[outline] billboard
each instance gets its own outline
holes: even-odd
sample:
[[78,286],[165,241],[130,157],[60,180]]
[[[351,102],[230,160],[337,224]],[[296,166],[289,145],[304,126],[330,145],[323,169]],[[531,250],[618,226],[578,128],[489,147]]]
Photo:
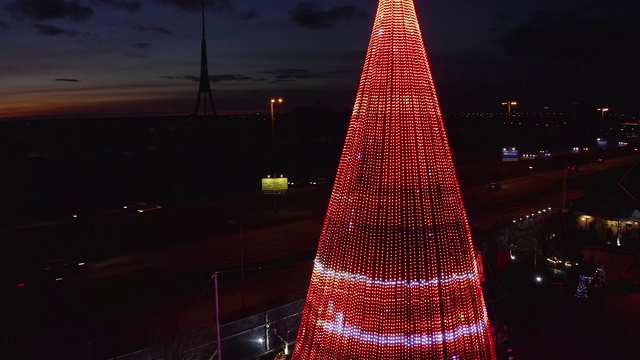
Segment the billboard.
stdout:
[[288,188],[288,178],[284,177],[274,178],[262,178],[261,181],[262,187],[262,191],[266,194],[278,194],[286,192]]
[[502,157],[503,161],[518,161],[518,155],[519,157],[518,150],[514,147],[510,148],[503,148],[502,151]]

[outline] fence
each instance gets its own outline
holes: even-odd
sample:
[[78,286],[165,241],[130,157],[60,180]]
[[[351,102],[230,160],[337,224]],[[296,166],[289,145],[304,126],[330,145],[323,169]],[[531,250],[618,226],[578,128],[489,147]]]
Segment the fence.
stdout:
[[226,324],[220,326],[221,348],[216,345],[216,330],[214,326],[182,336],[180,340],[172,342],[171,346],[155,347],[116,357],[110,360],[167,360],[171,359],[190,360],[217,360],[220,352],[220,358],[224,360],[242,360],[255,359],[275,351],[286,348],[290,351],[298,330],[305,299],[301,299],[248,317],[237,321]]

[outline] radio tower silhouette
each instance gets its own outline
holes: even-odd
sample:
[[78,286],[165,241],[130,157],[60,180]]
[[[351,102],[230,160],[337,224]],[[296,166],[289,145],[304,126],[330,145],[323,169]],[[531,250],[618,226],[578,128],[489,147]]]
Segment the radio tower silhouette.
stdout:
[[204,103],[204,115],[207,115],[206,97],[207,95],[210,101],[212,115],[215,117],[217,114],[211,91],[208,69],[206,47],[205,30],[204,9],[205,9],[204,0],[202,2],[202,30],[201,53],[201,68],[199,84],[199,89],[195,109],[193,116],[194,118],[198,116],[200,102],[202,94],[205,94]]

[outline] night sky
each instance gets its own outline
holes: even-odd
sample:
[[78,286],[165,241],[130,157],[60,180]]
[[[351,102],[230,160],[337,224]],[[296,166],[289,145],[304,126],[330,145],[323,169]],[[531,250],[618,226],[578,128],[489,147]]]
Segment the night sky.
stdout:
[[[504,111],[501,101],[518,100],[520,111],[565,110],[577,105],[587,107],[607,106],[618,112],[639,111],[640,87],[640,3],[636,0],[584,0],[562,1],[528,0],[415,0],[416,5],[443,112]],[[31,116],[75,116],[187,115],[194,110],[200,68],[201,0],[0,0],[0,118]],[[218,113],[268,112],[271,96],[285,97],[281,111],[319,105],[339,110],[352,108],[377,5],[376,0],[206,0],[205,18],[210,78]]]

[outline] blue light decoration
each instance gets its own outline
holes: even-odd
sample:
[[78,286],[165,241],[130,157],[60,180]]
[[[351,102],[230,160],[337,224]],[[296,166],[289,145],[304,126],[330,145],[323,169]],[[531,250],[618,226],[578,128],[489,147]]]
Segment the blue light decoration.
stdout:
[[591,278],[587,276],[582,275],[581,277],[580,275],[580,280],[576,290],[575,296],[579,298],[586,299],[589,297],[588,294],[588,285],[590,282]]

